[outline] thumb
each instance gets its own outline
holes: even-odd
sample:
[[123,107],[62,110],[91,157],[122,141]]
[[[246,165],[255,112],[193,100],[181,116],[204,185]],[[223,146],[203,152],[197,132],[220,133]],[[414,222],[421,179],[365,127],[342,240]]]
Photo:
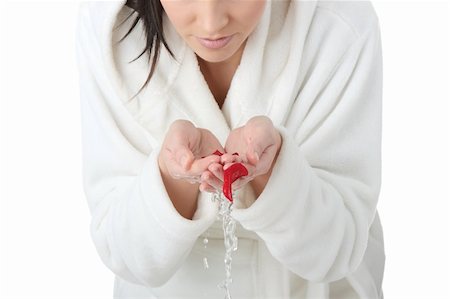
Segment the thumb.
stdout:
[[175,159],[178,164],[185,170],[188,170],[191,166],[194,160],[193,154],[192,153],[189,149],[185,148],[182,148],[177,151]]
[[247,160],[251,163],[250,164],[256,165],[258,163],[263,152],[263,150],[261,146],[260,145],[250,144],[248,147],[246,155],[247,156]]

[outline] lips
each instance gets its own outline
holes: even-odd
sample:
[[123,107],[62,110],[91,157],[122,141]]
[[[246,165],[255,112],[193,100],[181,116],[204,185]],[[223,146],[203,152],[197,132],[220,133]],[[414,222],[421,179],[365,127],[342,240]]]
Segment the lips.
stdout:
[[198,37],[197,38],[200,43],[201,44],[205,47],[211,49],[219,49],[225,47],[230,41],[233,37],[233,35],[229,35],[231,36],[226,36],[221,38],[215,39],[202,38]]

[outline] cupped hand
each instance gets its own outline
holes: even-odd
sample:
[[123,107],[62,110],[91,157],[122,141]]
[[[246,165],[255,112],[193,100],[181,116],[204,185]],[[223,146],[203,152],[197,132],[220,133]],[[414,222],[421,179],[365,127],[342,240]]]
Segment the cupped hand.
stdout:
[[240,178],[233,183],[233,189],[238,189],[257,177],[263,175],[268,174],[272,167],[281,145],[282,140],[279,132],[273,125],[272,121],[267,116],[257,116],[250,119],[245,126],[237,128],[231,132],[227,139],[225,147],[225,154],[220,157],[220,161],[211,163],[206,171],[202,174],[200,189],[210,192],[214,192],[221,189],[223,185],[223,173],[231,164],[239,162],[243,164],[248,170],[248,175]]
[[191,183],[200,183],[202,174],[207,170],[209,165],[220,162],[220,157],[211,154],[216,150],[224,151],[223,147],[214,135],[208,130],[201,128],[196,128],[190,121],[184,120],[176,120],[171,125],[167,133],[158,158],[158,162],[162,172],[169,174],[172,178],[185,180]]

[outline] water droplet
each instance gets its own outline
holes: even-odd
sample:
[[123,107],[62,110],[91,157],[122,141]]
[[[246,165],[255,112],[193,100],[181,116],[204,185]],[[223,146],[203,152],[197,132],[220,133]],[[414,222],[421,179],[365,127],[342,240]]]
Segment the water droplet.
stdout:
[[208,270],[209,268],[208,260],[207,257],[203,257],[203,265],[205,270]]

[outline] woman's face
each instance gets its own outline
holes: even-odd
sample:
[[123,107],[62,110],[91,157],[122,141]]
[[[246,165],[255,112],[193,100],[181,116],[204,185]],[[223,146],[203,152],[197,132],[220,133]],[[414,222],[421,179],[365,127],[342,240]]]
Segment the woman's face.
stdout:
[[193,51],[204,60],[210,62],[219,62],[226,61],[234,55],[238,55],[242,52],[246,40],[258,24],[264,10],[266,0],[161,0],[161,3],[169,19],[178,33],[186,42]]

